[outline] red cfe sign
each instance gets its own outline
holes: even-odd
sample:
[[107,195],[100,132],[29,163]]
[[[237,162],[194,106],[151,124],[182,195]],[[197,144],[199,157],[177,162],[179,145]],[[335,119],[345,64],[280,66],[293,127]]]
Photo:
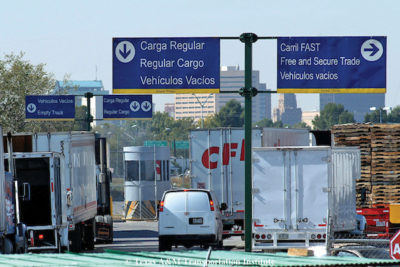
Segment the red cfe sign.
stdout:
[[400,229],[390,240],[390,254],[391,258],[396,260],[400,260]]
[[[218,160],[211,160],[211,156],[215,154],[219,154],[220,152],[220,147],[216,146],[212,146],[204,151],[202,155],[202,163],[205,168],[209,169],[213,169],[217,168],[218,164]],[[223,147],[222,156],[222,164],[225,165],[229,165],[230,158],[236,157],[237,155],[238,147],[239,143],[224,143]],[[240,161],[244,161],[244,139],[243,139],[241,144],[240,153]]]

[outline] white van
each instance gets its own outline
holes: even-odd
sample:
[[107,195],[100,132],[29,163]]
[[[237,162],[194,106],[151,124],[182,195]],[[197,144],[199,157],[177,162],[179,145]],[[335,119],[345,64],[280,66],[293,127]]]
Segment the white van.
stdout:
[[222,231],[221,208],[225,209],[226,205],[219,206],[218,201],[213,193],[207,190],[195,189],[179,189],[166,191],[163,196],[159,206],[159,222],[158,226],[159,234],[159,251],[171,250],[172,245],[183,245],[188,248],[195,245],[222,247]]

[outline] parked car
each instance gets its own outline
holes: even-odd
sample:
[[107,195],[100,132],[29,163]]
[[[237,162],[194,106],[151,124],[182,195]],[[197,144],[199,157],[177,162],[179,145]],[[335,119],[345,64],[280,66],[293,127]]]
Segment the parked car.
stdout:
[[171,250],[172,245],[182,245],[188,248],[195,245],[222,247],[223,240],[222,237],[222,228],[221,210],[226,209],[226,203],[220,206],[217,199],[212,191],[197,189],[179,189],[177,190],[170,190],[165,192],[161,200],[159,207],[159,250],[164,251]]

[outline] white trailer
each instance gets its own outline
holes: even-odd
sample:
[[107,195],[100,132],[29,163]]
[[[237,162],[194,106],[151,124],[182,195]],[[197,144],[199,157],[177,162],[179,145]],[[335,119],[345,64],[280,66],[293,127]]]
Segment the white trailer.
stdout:
[[[1,244],[3,244],[4,243],[3,238],[4,240],[4,236],[7,231],[6,216],[6,186],[5,173],[4,162],[4,158],[3,139],[1,139],[0,146],[0,230]],[[0,133],[2,137],[2,129],[0,125]],[[2,251],[4,250],[3,246],[0,247],[2,247]]]
[[[6,172],[4,156],[3,138],[0,143],[0,254],[21,253],[26,252],[26,226],[22,223],[16,215],[17,211],[15,206],[15,202],[18,197],[15,186],[13,177],[11,173]],[[0,133],[2,137],[2,128],[0,125]]]
[[[192,130],[189,137],[190,141],[190,160],[191,180],[192,188],[205,189],[214,191],[220,203],[227,203],[228,209],[223,212],[224,237],[228,237],[232,235],[243,235],[244,231],[244,132],[243,128],[220,128],[218,129],[208,129]],[[309,145],[309,131],[304,129],[253,128],[252,133],[252,147],[303,145]]]
[[252,230],[253,234],[252,243],[253,249],[284,249],[296,247],[308,248],[312,246],[325,245],[328,233],[328,224],[333,232],[349,232],[357,229],[355,186],[356,181],[360,176],[360,152],[358,148],[304,147],[281,147],[279,148],[253,148],[252,153],[253,162],[252,166],[253,184],[253,221]]
[[90,249],[94,247],[94,219],[97,213],[96,176],[95,147],[95,137],[93,133],[81,132],[66,132],[62,133],[32,134],[32,152],[13,153],[16,176],[21,187],[25,193],[19,204],[21,221],[27,224],[29,243],[28,250],[32,251],[41,250],[58,250],[67,249],[73,251],[79,251],[85,248]]

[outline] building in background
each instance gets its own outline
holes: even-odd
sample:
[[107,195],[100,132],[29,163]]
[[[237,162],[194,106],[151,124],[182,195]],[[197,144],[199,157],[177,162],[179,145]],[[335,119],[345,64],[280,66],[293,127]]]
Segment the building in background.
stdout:
[[175,103],[165,103],[164,106],[164,112],[168,113],[169,116],[173,118],[174,118],[175,114]]
[[320,112],[316,111],[302,111],[302,117],[301,121],[305,123],[310,127],[312,128],[313,127],[312,122],[316,116],[320,114]]
[[377,109],[385,107],[385,94],[320,94],[320,110],[321,112],[328,103],[342,104],[344,107],[344,109],[354,114],[354,119],[358,122],[364,122],[364,118],[367,113],[371,113],[370,107],[376,107]]
[[55,94],[74,95],[83,96],[85,93],[90,92],[94,94],[95,95],[108,95],[109,91],[104,89],[104,88],[103,84],[101,80],[92,80],[94,81],[86,80],[73,80],[69,81],[56,81],[56,84],[54,89],[51,94]]
[[[192,118],[197,121],[210,115],[219,112],[224,105],[229,101],[233,99],[239,101],[244,108],[244,97],[239,95],[240,88],[244,87],[244,70],[240,70],[238,66],[222,66],[220,74],[220,94],[175,94],[175,119]],[[267,93],[260,93],[252,99],[252,121],[255,122],[262,120],[266,118],[271,119],[271,95]],[[266,84],[260,82],[260,74],[258,70],[253,70],[252,80],[253,82],[253,87],[257,88],[260,91],[267,91]],[[237,91],[238,93],[222,93],[225,91]]]
[[278,108],[274,109],[273,117],[273,121],[282,121],[283,124],[289,125],[293,125],[301,122],[302,120],[302,113],[301,108],[298,108],[297,105],[296,95],[294,94],[280,94],[279,97]]
[[76,106],[87,106],[87,101],[84,95],[89,92],[95,96],[91,100],[91,114],[94,120],[92,126],[100,125],[104,123],[103,118],[103,109],[102,111],[103,103],[102,95],[108,95],[109,91],[104,89],[103,84],[101,80],[95,80],[91,81],[87,80],[73,80],[69,81],[57,81],[54,89],[50,94],[75,95],[75,100]]

